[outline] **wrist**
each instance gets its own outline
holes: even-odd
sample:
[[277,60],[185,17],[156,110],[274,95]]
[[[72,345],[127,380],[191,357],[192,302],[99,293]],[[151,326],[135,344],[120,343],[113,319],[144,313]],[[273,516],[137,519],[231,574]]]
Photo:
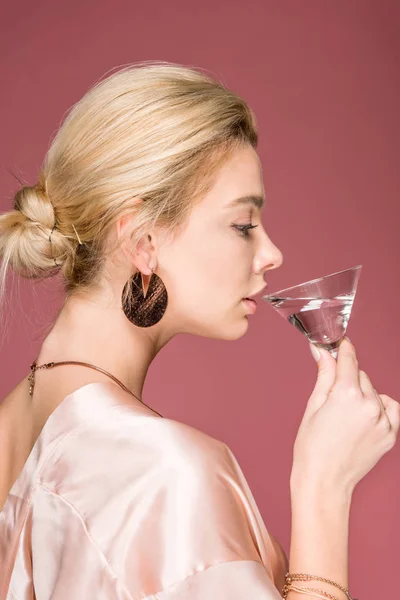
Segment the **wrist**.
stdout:
[[292,501],[295,500],[309,502],[321,500],[329,503],[331,501],[336,505],[350,505],[351,503],[354,487],[343,482],[337,484],[326,478],[317,478],[306,476],[303,472],[302,474],[292,471],[290,478],[290,493]]

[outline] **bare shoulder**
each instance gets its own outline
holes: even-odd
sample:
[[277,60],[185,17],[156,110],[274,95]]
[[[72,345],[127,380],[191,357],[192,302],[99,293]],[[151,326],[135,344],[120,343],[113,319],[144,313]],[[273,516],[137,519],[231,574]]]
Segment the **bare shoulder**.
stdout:
[[28,391],[27,378],[23,378],[0,402],[0,439],[3,445],[9,442],[14,444],[17,448],[21,446],[21,440],[28,439],[31,432],[31,426],[32,410],[30,397]]
[[32,448],[31,436],[32,430],[32,413],[26,378],[12,389],[0,402],[0,506],[2,507],[10,490],[12,485],[18,476]]

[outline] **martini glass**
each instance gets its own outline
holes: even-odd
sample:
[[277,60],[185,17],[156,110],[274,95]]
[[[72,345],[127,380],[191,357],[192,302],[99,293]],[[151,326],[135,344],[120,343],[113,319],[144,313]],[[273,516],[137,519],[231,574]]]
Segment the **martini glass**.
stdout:
[[352,309],[362,265],[344,270],[263,296],[262,298],[274,307],[280,315],[289,321],[299,331],[305,335],[310,342],[329,351],[336,360],[338,352],[338,348],[346,332]]

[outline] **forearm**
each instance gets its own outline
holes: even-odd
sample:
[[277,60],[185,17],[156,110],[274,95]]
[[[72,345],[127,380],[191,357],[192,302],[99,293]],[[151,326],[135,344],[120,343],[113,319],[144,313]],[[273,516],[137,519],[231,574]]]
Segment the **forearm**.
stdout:
[[[291,531],[291,542],[289,564],[289,573],[302,573],[314,575],[332,580],[348,589],[348,551],[349,519],[352,493],[335,490],[323,489],[319,486],[309,486],[291,481],[292,520]],[[317,580],[292,582],[297,586],[306,586],[320,589],[332,594],[341,600],[346,600],[346,594],[334,585]],[[288,595],[288,600],[304,600],[308,597],[301,592],[290,591]]]

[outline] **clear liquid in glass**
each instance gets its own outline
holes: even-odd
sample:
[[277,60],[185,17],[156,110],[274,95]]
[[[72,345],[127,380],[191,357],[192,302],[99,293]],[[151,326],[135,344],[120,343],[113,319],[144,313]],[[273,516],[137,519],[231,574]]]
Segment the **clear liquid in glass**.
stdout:
[[313,344],[329,351],[336,360],[338,353],[338,348],[345,335],[352,310],[362,265],[354,267],[337,272],[293,286],[285,288],[264,296],[262,298],[299,331]]
[[323,347],[330,352],[336,354],[337,349],[346,332],[353,305],[355,293],[351,294],[341,295],[331,298],[289,298],[269,296],[269,302],[276,310],[302,333],[306,336],[308,340],[317,346]]

